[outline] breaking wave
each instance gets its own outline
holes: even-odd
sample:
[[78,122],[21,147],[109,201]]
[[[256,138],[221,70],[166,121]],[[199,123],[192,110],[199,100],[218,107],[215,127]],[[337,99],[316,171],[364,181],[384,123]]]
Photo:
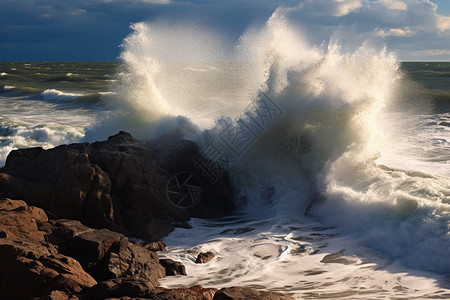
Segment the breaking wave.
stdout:
[[[229,158],[226,165],[242,209],[262,215],[274,215],[280,218],[301,217],[306,213],[359,239],[361,243],[413,267],[443,273],[450,272],[450,262],[447,258],[450,245],[449,225],[450,219],[450,178],[442,176],[396,169],[379,164],[384,151],[395,138],[385,136],[387,124],[381,121],[393,102],[401,100],[405,82],[395,55],[368,40],[352,50],[333,38],[324,45],[310,45],[299,27],[290,22],[286,10],[278,9],[262,28],[251,28],[235,43],[215,32],[190,24],[139,23],[132,26],[134,32],[124,40],[122,57],[125,66],[115,89],[120,110],[102,129],[106,132],[115,126],[130,131],[140,138],[149,138],[180,125],[180,116],[196,133],[190,136],[203,149],[212,143]],[[269,101],[273,109],[266,108]]]

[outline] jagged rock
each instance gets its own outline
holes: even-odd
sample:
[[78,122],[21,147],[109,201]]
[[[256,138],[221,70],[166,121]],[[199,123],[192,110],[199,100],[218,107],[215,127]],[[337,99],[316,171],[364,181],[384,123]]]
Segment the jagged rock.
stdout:
[[80,298],[75,295],[71,295],[61,291],[55,290],[46,295],[38,298],[35,298],[35,300],[79,300]]
[[0,240],[0,299],[26,299],[44,295],[54,290],[61,290],[73,292],[79,292],[86,288],[93,286],[96,282],[89,274],[85,272],[77,261],[70,257],[60,254],[54,246],[48,243],[45,237],[46,232],[40,231],[38,224],[47,222],[47,217],[41,208],[27,206],[24,201],[7,199],[2,199],[0,203],[0,227],[7,233],[7,237]]
[[71,295],[61,291],[55,290],[44,296],[34,298],[34,300],[80,300],[80,298],[75,295]]
[[148,281],[143,279],[133,278],[116,278],[105,281],[99,283],[91,288],[84,291],[83,296],[89,299],[95,300],[96,299],[116,298],[127,297],[135,298],[138,297],[144,297],[148,296],[153,289],[154,286]]
[[134,278],[117,278],[101,282],[95,286],[87,290],[81,295],[82,299],[112,299],[147,299],[170,300],[212,300],[218,289],[210,288],[205,288],[201,286],[194,286],[190,288],[184,288],[170,289],[159,287],[154,287],[146,281]]
[[[7,197],[25,200],[27,204],[42,208],[52,219],[75,219],[92,228],[105,228],[143,239],[156,241],[170,233],[174,229],[173,222],[185,222],[192,216],[207,218],[222,216],[234,208],[230,190],[225,176],[214,183],[209,183],[202,170],[195,166],[195,158],[199,156],[199,151],[194,143],[182,139],[182,135],[176,131],[155,141],[145,144],[135,139],[127,133],[121,132],[102,142],[65,145],[47,150],[38,148],[15,150],[9,154],[4,168],[0,170],[0,197]],[[167,200],[166,185],[169,178],[178,171],[188,171],[199,174],[204,183],[202,200],[197,206],[187,209],[178,208]]]
[[257,300],[261,299],[270,300],[290,300],[294,299],[291,296],[279,293],[271,292],[259,291],[254,289],[241,287],[232,287],[228,288],[224,288],[218,291],[214,296],[213,300]]
[[157,254],[142,247],[133,244],[122,234],[105,229],[93,229],[86,226],[75,220],[58,220],[53,222],[54,226],[52,233],[47,237],[54,243],[58,245],[61,252],[71,256],[79,260],[82,266],[99,281],[120,277],[135,277],[147,280],[157,286],[157,280],[165,276],[165,270],[159,263],[159,259]]
[[160,259],[160,264],[164,267],[166,276],[183,275],[187,275],[185,267],[181,262],[178,262],[171,259]]
[[195,263],[199,263],[201,264],[206,263],[210,261],[214,258],[214,254],[211,252],[202,252],[200,253],[199,253],[196,259]]
[[40,208],[27,206],[25,202],[20,200],[2,199],[0,202],[0,220],[1,228],[5,236],[14,241],[24,241],[40,243],[45,243],[44,232],[38,230],[37,222],[44,222],[48,220],[44,211]]
[[88,144],[77,144],[69,146],[61,146],[47,151],[37,148],[16,150],[11,152],[8,156],[5,168],[0,176],[0,191],[1,195],[24,200],[30,205],[41,207],[52,216],[83,220],[95,227],[115,227],[114,219],[109,191],[111,183],[108,175],[97,165],[91,163],[88,159],[90,150]]
[[82,269],[78,262],[71,258],[60,254],[52,255],[41,248],[36,248],[28,245],[24,246],[18,243],[9,241],[2,241],[0,244],[0,278],[2,278],[0,285],[0,299],[27,299],[43,295],[53,290],[61,290],[75,292],[80,292],[84,289],[92,286],[97,283],[93,278]]
[[[0,299],[29,299],[33,298],[63,300],[119,298],[124,299],[140,298],[145,299],[277,299],[292,299],[287,295],[237,287],[218,290],[196,286],[189,288],[169,289],[158,287],[158,279],[166,275],[186,275],[185,267],[181,263],[168,259],[159,260],[157,254],[131,242],[122,234],[105,229],[95,229],[87,227],[77,220],[49,220],[42,209],[29,206],[22,200],[0,199],[0,228],[8,235],[0,240]],[[102,281],[98,285],[94,277]],[[84,270],[92,273],[93,277]],[[209,253],[204,253],[207,258]]]
[[142,245],[144,248],[150,251],[156,252],[161,251],[167,251],[166,246],[163,242],[159,240],[160,241],[149,242]]
[[[102,142],[66,145],[47,150],[36,148],[12,151],[8,157],[5,167],[0,170],[0,199],[5,197],[25,200],[0,200],[0,299],[18,299],[38,297],[49,299],[90,299],[112,297],[146,297],[162,299],[211,299],[216,290],[199,287],[170,290],[157,287],[159,278],[169,275],[187,275],[184,265],[169,259],[159,260],[157,253],[149,250],[165,250],[162,242],[143,247],[131,243],[125,235],[147,241],[158,241],[172,231],[175,224],[186,224],[190,216],[213,218],[229,213],[234,207],[226,175],[213,182],[196,164],[196,159],[201,155],[197,146],[176,132],[158,140],[145,144],[122,132]],[[197,175],[202,181],[203,192],[200,204],[187,209],[179,208],[168,201],[166,193],[168,179],[179,171],[187,171]]]
[[153,299],[168,300],[212,300],[214,296],[218,289],[210,288],[205,288],[199,285],[189,288],[168,289],[164,288],[156,288],[150,293],[149,298]]
[[188,229],[192,229],[192,227],[189,223],[185,222],[174,222],[172,223],[174,227],[179,228]]

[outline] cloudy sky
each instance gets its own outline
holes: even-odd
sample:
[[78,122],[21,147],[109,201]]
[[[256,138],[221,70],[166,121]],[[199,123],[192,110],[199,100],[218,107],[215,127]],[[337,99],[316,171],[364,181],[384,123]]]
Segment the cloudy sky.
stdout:
[[162,19],[166,24],[181,20],[194,20],[215,29],[236,40],[248,27],[264,23],[277,7],[282,6],[295,8],[290,16],[298,24],[313,43],[320,43],[329,40],[331,36],[370,36],[379,38],[385,42],[390,51],[395,51],[401,60],[424,61],[450,61],[450,0],[244,0],[75,0],[0,0],[0,61],[26,60],[31,61],[38,60],[75,61],[88,60],[116,60],[120,53],[119,46],[124,38],[131,32],[130,24],[138,22],[154,22]]

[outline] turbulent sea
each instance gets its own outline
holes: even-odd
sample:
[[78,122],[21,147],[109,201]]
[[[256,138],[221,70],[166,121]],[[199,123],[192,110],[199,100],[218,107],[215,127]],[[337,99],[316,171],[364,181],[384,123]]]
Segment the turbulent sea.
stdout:
[[[229,41],[202,27],[179,25],[135,24],[133,33],[124,40],[120,62],[0,62],[0,165],[4,165],[8,153],[14,149],[39,146],[48,148],[67,143],[102,140],[122,129],[141,139],[152,139],[179,126],[214,163],[227,170],[239,209],[236,215],[218,220],[191,220],[192,229],[177,228],[165,241],[169,250],[161,255],[181,261],[186,265],[188,276],[162,279],[162,286],[176,287],[200,284],[207,287],[245,286],[288,293],[301,299],[401,299],[450,298],[450,62],[399,62],[394,54],[369,41],[350,47],[332,39],[324,45],[310,45],[300,30],[275,13],[263,27],[248,29],[232,47]],[[199,251],[213,251],[215,260],[201,265],[193,263]]]

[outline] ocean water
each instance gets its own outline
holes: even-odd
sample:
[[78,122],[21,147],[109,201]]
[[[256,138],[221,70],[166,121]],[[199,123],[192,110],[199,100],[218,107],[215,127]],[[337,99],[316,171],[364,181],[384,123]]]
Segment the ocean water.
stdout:
[[[300,299],[401,299],[450,298],[450,62],[399,62],[395,55],[371,40],[356,43],[332,39],[320,45],[309,44],[306,34],[278,10],[263,26],[251,28],[234,42],[202,26],[191,24],[133,24],[133,33],[124,39],[120,62],[0,62],[0,165],[4,164],[7,154],[13,149],[38,146],[48,148],[67,143],[104,139],[120,130],[126,130],[143,140],[154,138],[176,127],[181,127],[211,161],[228,171],[239,209],[236,215],[217,220],[191,219],[192,229],[177,229],[164,240],[170,250],[160,255],[184,262],[188,275],[163,279],[162,286],[176,287],[200,284],[208,287],[245,286],[289,293]],[[211,262],[201,265],[194,263],[197,253],[211,250],[216,256]]]

